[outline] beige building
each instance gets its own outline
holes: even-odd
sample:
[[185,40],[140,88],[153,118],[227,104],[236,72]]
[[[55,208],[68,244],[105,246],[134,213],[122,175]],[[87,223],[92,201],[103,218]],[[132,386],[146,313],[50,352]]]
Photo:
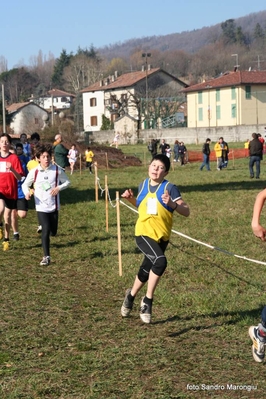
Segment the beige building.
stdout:
[[226,73],[219,77],[202,83],[191,86],[183,90],[187,97],[187,127],[195,128],[204,127],[214,127],[229,126],[266,124],[266,71],[235,71]]

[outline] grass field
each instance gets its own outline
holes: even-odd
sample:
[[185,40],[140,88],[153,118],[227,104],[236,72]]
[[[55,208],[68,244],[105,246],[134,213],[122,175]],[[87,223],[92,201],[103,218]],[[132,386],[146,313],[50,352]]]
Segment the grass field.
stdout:
[[[200,171],[198,162],[169,172],[169,180],[179,185],[183,198],[191,208],[190,218],[175,215],[173,229],[194,239],[229,252],[230,254],[215,250],[173,233],[167,250],[168,268],[157,289],[154,300],[152,325],[142,325],[138,313],[140,294],[130,318],[121,319],[120,310],[126,288],[131,286],[143,256],[135,249],[134,228],[137,215],[121,203],[122,277],[118,275],[117,219],[115,203],[116,190],[121,193],[130,186],[136,193],[138,184],[147,176],[147,167],[126,168],[117,170],[99,170],[99,183],[102,189],[107,175],[111,202],[109,206],[109,232],[106,231],[104,192],[99,188],[99,202],[95,202],[94,176],[84,171],[70,176],[72,186],[61,193],[61,207],[58,237],[51,237],[52,264],[48,267],[38,266],[42,256],[40,237],[36,234],[37,222],[36,212],[30,208],[27,219],[20,222],[21,241],[12,243],[11,251],[0,253],[1,302],[0,315],[1,346],[0,353],[0,399],[7,399],[136,399],[215,398],[262,398],[266,389],[264,365],[253,362],[248,327],[259,322],[261,309],[265,302],[265,266],[236,257],[232,254],[266,262],[265,244],[253,236],[250,225],[253,205],[256,194],[265,187],[266,163],[262,162],[261,180],[250,179],[246,158],[230,162],[227,170],[217,171],[215,162],[211,164],[212,172]],[[262,220],[266,223],[265,210]]]

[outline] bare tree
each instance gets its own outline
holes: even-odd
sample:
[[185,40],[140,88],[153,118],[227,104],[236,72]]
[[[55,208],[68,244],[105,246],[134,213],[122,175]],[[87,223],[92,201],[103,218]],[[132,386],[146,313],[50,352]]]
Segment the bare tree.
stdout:
[[90,58],[83,54],[79,54],[71,59],[70,64],[64,70],[63,76],[66,83],[65,89],[76,93],[85,87],[90,85],[96,82],[99,78],[101,74],[100,69],[100,62],[96,59]]
[[54,56],[50,51],[47,57],[45,54],[44,56],[41,50],[39,50],[39,52],[37,56],[32,56],[30,59],[30,68],[31,72],[35,74],[40,83],[45,87],[46,91],[50,89],[51,83],[51,76],[52,76],[55,64],[55,58]]
[[5,57],[4,56],[0,56],[0,74],[7,71],[8,69],[8,63]]

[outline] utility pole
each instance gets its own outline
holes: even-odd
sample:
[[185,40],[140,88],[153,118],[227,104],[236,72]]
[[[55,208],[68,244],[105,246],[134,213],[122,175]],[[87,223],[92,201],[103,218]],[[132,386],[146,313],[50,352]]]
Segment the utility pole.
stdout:
[[236,61],[235,70],[237,71],[239,66],[240,66],[238,63],[238,54],[232,54],[230,55],[236,57]]
[[4,88],[4,84],[2,84],[2,107],[3,123],[3,132],[6,133],[6,122],[5,107],[5,101]]
[[261,64],[260,63],[265,61],[260,59],[260,55],[257,56],[257,60],[258,70],[262,69],[261,68]]
[[151,53],[142,53],[142,57],[145,57],[145,61],[146,77],[146,114],[147,126],[149,123],[149,115],[148,98],[148,65],[147,58],[150,57],[151,57]]

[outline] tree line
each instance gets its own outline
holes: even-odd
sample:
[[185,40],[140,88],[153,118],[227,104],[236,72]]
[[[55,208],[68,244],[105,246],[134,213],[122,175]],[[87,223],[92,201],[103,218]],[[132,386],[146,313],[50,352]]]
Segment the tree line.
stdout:
[[[108,76],[113,75],[116,71],[120,74],[140,70],[144,63],[142,53],[147,50],[140,47],[133,48],[129,55],[117,56],[114,51],[112,59],[107,57],[92,45],[87,49],[78,48],[75,53],[69,53],[63,48],[60,55],[57,59],[51,54],[47,57],[40,52],[36,57],[32,57],[30,66],[19,66],[7,71],[7,61],[0,56],[0,82],[5,88],[5,98],[8,103],[21,102],[27,101],[31,97],[38,97],[46,94],[49,89],[56,88],[67,91],[79,96],[80,90]],[[209,78],[214,77],[229,70],[233,70],[236,64],[236,54],[240,70],[255,69],[266,69],[266,58],[265,54],[266,42],[266,27],[257,22],[253,31],[246,32],[237,24],[233,18],[221,23],[219,32],[215,32],[210,28],[209,35],[204,44],[193,53],[177,49],[173,50],[165,48],[161,49],[154,48],[150,50],[152,67],[160,67],[171,74],[189,84],[193,84]]]

